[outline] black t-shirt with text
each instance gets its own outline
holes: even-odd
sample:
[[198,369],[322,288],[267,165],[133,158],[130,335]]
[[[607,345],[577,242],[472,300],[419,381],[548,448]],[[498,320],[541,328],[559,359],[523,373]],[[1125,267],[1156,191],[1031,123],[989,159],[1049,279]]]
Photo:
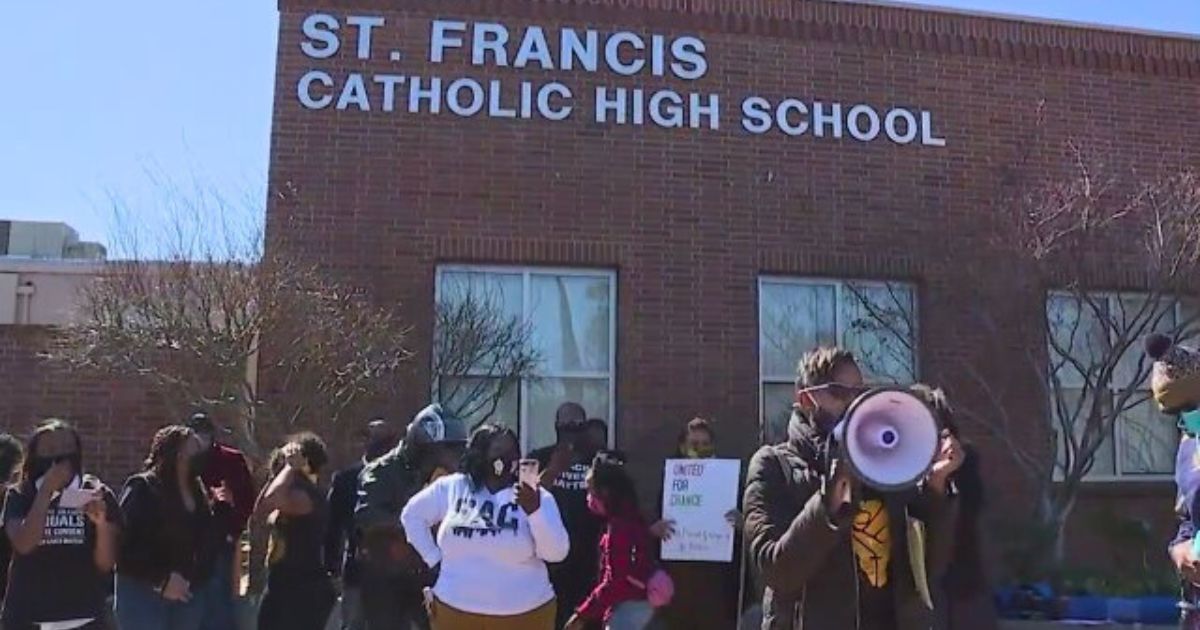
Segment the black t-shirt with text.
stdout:
[[[548,488],[558,506],[558,510],[563,516],[563,525],[571,540],[571,548],[563,562],[551,566],[552,572],[565,571],[590,583],[594,583],[600,560],[596,550],[605,523],[588,509],[588,469],[592,468],[592,461],[573,463],[554,479],[552,486]],[[539,461],[542,471],[550,465],[550,459],[554,452],[553,445],[536,450],[529,456]]]
[[[106,593],[105,581],[109,576],[100,572],[94,562],[96,527],[81,509],[58,508],[59,498],[54,498],[48,508],[41,542],[33,552],[24,555],[13,551],[7,591],[0,619],[17,627],[34,623],[103,617]],[[37,491],[33,483],[23,483],[8,490],[4,502],[2,520],[6,529],[22,521],[32,507]],[[117,522],[119,508],[111,491],[106,491],[107,520]],[[95,487],[98,483],[94,478],[85,478],[83,488]]]

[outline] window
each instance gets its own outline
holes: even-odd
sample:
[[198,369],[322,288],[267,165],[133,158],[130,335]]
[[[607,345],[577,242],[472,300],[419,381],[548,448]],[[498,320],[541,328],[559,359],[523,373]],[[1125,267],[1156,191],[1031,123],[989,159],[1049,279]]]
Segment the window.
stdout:
[[[1102,417],[1111,418],[1112,410],[1120,408],[1110,434],[1103,436],[1092,466],[1085,479],[1095,481],[1167,479],[1173,471],[1178,435],[1174,419],[1160,414],[1149,393],[1150,360],[1144,357],[1142,339],[1151,332],[1174,333],[1184,321],[1179,301],[1164,297],[1152,303],[1146,294],[1128,293],[1093,293],[1087,295],[1055,291],[1046,299],[1050,369],[1055,377],[1050,384],[1050,407],[1057,428],[1069,424],[1075,426],[1076,440],[1082,439],[1093,406],[1098,408]],[[1061,479],[1067,465],[1066,445],[1062,439],[1056,439],[1058,454],[1056,473]]]
[[818,346],[838,344],[855,352],[867,382],[881,384],[914,382],[916,375],[915,337],[915,290],[911,284],[890,282],[816,280],[764,277],[759,281],[759,311],[761,398],[760,409],[764,438],[770,443],[784,438],[793,402],[797,363],[804,353]]
[[[555,442],[553,422],[557,406],[566,401],[580,402],[590,416],[605,419],[612,426],[614,413],[615,331],[616,277],[612,271],[445,266],[438,268],[436,289],[438,302],[461,300],[466,296],[483,299],[505,317],[527,324],[530,343],[540,357],[533,376],[506,390],[494,408],[474,409],[465,420],[471,425],[486,419],[509,425],[519,432],[525,452]],[[454,369],[454,373],[434,374],[434,394],[439,400],[451,391],[464,392],[497,387],[500,382],[483,362]]]

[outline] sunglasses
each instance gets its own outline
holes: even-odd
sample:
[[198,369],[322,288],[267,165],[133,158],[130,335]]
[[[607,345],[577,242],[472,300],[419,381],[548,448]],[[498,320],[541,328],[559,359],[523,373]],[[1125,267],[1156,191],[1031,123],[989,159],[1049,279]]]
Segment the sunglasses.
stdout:
[[826,391],[835,396],[841,398],[850,398],[855,397],[871,389],[864,385],[850,385],[835,382],[804,388],[797,390],[797,395],[819,391]]

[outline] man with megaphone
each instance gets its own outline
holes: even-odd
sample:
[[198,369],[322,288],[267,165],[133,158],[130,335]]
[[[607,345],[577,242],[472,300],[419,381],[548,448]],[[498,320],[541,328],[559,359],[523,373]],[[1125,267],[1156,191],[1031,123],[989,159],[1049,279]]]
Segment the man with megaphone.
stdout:
[[750,462],[745,498],[745,531],[751,559],[765,583],[763,630],[930,630],[934,619],[930,585],[943,573],[952,550],[955,509],[948,480],[964,459],[961,445],[939,427],[935,416],[922,400],[901,389],[868,390],[852,353],[840,348],[821,348],[804,355],[798,368],[795,403],[786,443],[762,447]]

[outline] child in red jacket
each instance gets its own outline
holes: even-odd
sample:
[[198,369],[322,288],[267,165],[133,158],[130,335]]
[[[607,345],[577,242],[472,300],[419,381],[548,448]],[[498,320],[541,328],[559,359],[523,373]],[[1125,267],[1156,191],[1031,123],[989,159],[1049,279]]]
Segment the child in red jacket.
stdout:
[[599,542],[600,564],[600,582],[567,623],[564,630],[581,630],[590,621],[604,621],[605,630],[644,630],[654,616],[654,609],[647,600],[647,582],[657,569],[649,529],[639,512],[635,486],[618,455],[608,452],[602,452],[596,456],[587,478],[588,490],[587,499],[589,509],[606,520],[607,527]]

